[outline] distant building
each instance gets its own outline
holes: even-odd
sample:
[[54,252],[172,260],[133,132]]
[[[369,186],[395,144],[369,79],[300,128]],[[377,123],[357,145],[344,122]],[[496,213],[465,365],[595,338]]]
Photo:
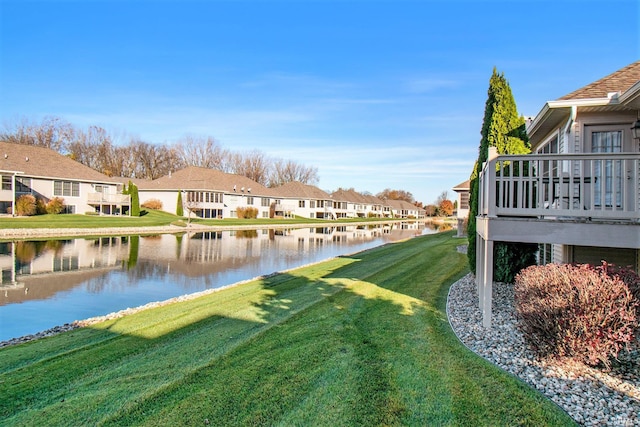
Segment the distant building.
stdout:
[[469,202],[470,186],[470,182],[471,181],[467,180],[455,186],[453,189],[458,195],[457,202],[457,210],[456,214],[457,220],[457,236],[462,237],[466,235],[466,222],[468,218],[469,212]]

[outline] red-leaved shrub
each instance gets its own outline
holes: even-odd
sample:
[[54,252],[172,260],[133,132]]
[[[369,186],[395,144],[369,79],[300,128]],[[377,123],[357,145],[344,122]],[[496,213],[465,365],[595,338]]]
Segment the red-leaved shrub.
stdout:
[[612,271],[611,266],[569,265],[548,264],[543,266],[531,266],[521,271],[517,276],[515,282],[515,302],[520,328],[530,346],[542,357],[567,357],[592,365],[602,364],[609,366],[611,359],[616,357],[620,351],[634,341],[634,334],[638,325],[637,301],[624,281]]

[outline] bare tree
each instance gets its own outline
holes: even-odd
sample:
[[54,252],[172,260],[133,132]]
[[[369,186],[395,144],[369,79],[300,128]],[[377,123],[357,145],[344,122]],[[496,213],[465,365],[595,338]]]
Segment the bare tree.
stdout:
[[440,194],[436,200],[435,204],[438,206],[444,201],[449,199],[448,191],[445,190]]
[[245,176],[265,186],[268,184],[269,170],[269,165],[270,161],[264,153],[257,150],[243,153],[235,153],[230,156],[230,160],[231,172],[237,174]]
[[74,140],[67,144],[67,152],[71,158],[83,164],[96,170],[107,174],[110,168],[108,164],[112,156],[113,147],[110,135],[103,128],[96,126],[90,126],[86,132],[81,130],[76,131]]
[[380,192],[375,196],[382,199],[399,200],[403,200],[413,204],[414,198],[411,192],[400,190],[393,190],[388,188]]
[[132,140],[129,145],[131,150],[135,157],[136,161],[136,168],[133,174],[135,178],[156,179],[169,173],[179,161],[174,149],[163,145],[155,145],[139,140]]
[[58,117],[52,116],[48,116],[43,118],[40,123],[34,122],[30,122],[25,118],[20,119],[14,123],[9,123],[4,125],[4,129],[0,133],[0,139],[8,142],[45,147],[55,150],[61,153],[65,153],[67,145],[74,140],[75,129],[71,124]]
[[180,139],[175,145],[176,154],[181,163],[181,167],[188,166],[196,166],[224,171],[228,170],[229,156],[229,151],[223,148],[211,137],[199,137],[188,135]]
[[269,178],[269,187],[276,187],[289,182],[297,181],[306,184],[315,185],[318,181],[317,168],[304,166],[291,160],[278,159],[278,160],[273,161]]

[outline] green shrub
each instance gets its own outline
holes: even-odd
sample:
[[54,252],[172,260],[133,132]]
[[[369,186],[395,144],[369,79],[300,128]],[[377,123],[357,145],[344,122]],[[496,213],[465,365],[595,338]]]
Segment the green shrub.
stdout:
[[157,199],[150,199],[143,202],[140,206],[146,209],[156,210],[160,210],[164,207],[161,201]]
[[498,282],[513,283],[516,276],[522,269],[536,264],[536,253],[538,249],[536,244],[506,242],[496,242],[494,245],[494,280]]
[[[542,266],[535,266],[527,268],[517,275],[515,283],[515,302],[519,325],[527,342],[541,357],[566,357],[592,365],[603,364],[609,367],[610,360],[617,357],[618,353],[634,341],[634,334],[638,324],[638,302],[634,297],[628,286],[612,269],[605,265],[597,268],[589,265],[565,265],[549,264]],[[625,270],[631,280],[637,283],[638,279]]]
[[64,199],[63,199],[59,197],[54,197],[47,203],[46,208],[46,213],[51,214],[60,214],[64,209]]
[[238,207],[237,210],[237,217],[240,219],[256,219],[258,215],[258,209],[253,207],[241,208],[243,207]]
[[36,200],[34,196],[29,194],[26,194],[19,197],[16,201],[16,214],[20,216],[32,216],[36,214]]

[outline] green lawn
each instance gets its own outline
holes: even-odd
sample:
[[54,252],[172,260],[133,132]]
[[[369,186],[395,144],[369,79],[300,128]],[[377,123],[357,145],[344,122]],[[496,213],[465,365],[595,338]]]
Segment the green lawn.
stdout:
[[[166,226],[182,218],[165,212],[149,210],[146,215],[139,217],[98,216],[78,214],[43,215],[28,217],[18,217],[14,218],[8,217],[0,218],[0,229],[25,228],[94,228],[129,227]],[[291,224],[327,224],[361,222],[380,222],[385,220],[373,218],[344,219],[337,221],[303,218],[299,217],[288,219],[224,219],[220,220],[208,219],[201,219],[193,217],[191,223],[215,226],[233,226],[240,225],[249,226]],[[183,221],[187,221],[187,217],[182,217]]]
[[15,425],[407,425],[514,426],[573,425],[572,420],[540,394],[467,350],[458,342],[450,328],[444,310],[448,286],[467,272],[465,255],[458,254],[454,248],[462,242],[449,232],[415,238],[240,285],[197,299],[150,310],[34,342],[0,350],[0,425]]

